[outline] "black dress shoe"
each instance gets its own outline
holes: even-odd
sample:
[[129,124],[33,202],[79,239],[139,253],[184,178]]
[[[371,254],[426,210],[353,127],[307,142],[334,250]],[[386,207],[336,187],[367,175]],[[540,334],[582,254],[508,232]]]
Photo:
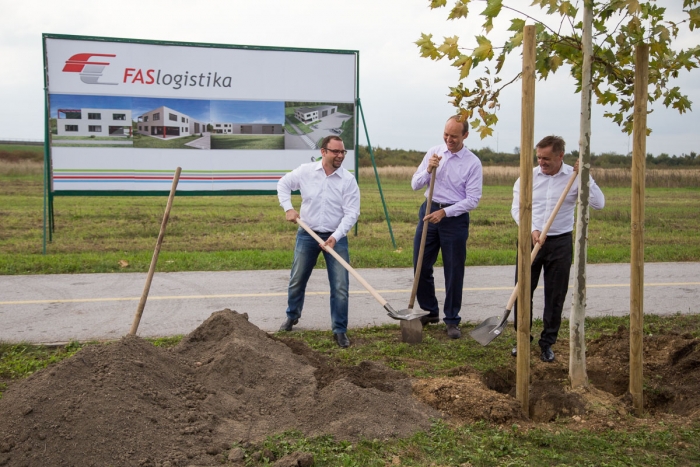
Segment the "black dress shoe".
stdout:
[[420,317],[421,324],[422,322],[423,327],[427,326],[429,324],[438,324],[439,322],[439,316],[433,316],[428,315]]
[[334,339],[338,346],[342,348],[346,348],[350,346],[350,342],[346,334],[347,333],[338,333],[334,334]]
[[511,356],[513,357],[517,357],[517,346],[514,346],[511,351]]
[[454,339],[459,339],[461,336],[461,332],[458,325],[456,324],[447,324],[446,332],[449,338]]
[[555,358],[554,352],[552,350],[550,346],[544,346],[546,347],[542,347],[541,357],[540,357],[543,362],[553,362]]
[[285,322],[286,323],[283,323],[279,330],[280,332],[285,331],[287,332],[292,331],[293,325],[299,324],[298,323],[299,319],[292,320],[288,318],[287,318]]

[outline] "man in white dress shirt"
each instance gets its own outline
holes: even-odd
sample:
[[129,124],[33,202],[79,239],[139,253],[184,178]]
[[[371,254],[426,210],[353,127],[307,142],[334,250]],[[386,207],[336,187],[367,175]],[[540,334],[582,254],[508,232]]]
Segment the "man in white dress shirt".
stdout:
[[[539,242],[542,246],[531,265],[531,290],[533,294],[537,287],[541,271],[544,270],[544,294],[543,329],[539,342],[541,350],[541,361],[552,362],[555,358],[551,346],[555,344],[560,326],[563,307],[567,292],[572,259],[574,212],[578,196],[578,184],[574,182],[545,238],[540,236],[541,231],[545,225],[575,169],[571,166],[563,163],[566,142],[560,137],[551,135],[544,138],[536,145],[538,167],[533,169],[532,220],[532,246]],[[590,177],[590,207],[598,210],[603,208],[605,204],[604,194]],[[520,178],[514,183],[511,213],[515,221],[519,223],[519,204]],[[513,309],[515,316],[515,326],[517,330],[517,302]],[[511,354],[517,357],[517,347],[513,347]],[[530,319],[532,324],[532,302]]]
[[[360,192],[355,177],[341,166],[347,152],[340,137],[332,135],[321,140],[321,161],[303,164],[281,178],[277,184],[278,198],[285,212],[286,220],[295,224],[299,217],[324,240],[323,246],[332,248],[349,264],[347,234],[358,218],[360,211]],[[279,331],[291,331],[301,317],[307,283],[320,253],[324,254],[330,286],[330,308],[332,329],[336,343],[342,348],[348,347],[350,342],[347,336],[349,281],[348,271],[329,253],[304,230],[300,227],[297,232],[295,249],[288,290],[288,307],[286,311],[287,318]],[[291,200],[291,192],[299,189],[302,199],[300,211],[294,209]]]

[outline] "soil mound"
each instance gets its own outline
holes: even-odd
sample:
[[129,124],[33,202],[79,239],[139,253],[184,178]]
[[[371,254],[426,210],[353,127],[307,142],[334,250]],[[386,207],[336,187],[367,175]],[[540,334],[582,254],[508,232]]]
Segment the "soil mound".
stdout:
[[171,350],[160,349],[137,337],[127,337],[108,345],[86,347],[71,358],[12,385],[0,400],[0,465],[15,466],[52,465],[129,465],[150,466],[221,465],[220,454],[236,443],[259,440],[265,436],[291,429],[310,435],[330,434],[339,439],[406,437],[416,431],[428,429],[432,418],[440,416],[437,411],[411,397],[411,381],[399,373],[376,363],[363,363],[358,368],[335,367],[330,359],[314,352],[297,341],[275,339],[248,322],[245,314],[223,309],[217,312]]
[[700,341],[687,334],[675,331],[662,335],[646,335],[643,339],[643,372],[645,384],[644,402],[645,416],[642,420],[631,416],[634,411],[629,393],[629,331],[622,326],[616,333],[591,340],[587,345],[587,369],[589,387],[572,389],[568,381],[569,341],[561,338],[554,348],[556,359],[552,364],[539,361],[539,347],[532,346],[528,418],[523,417],[516,396],[515,358],[510,366],[483,374],[468,366],[452,370],[447,377],[416,381],[414,386],[416,396],[455,422],[464,423],[483,421],[504,425],[535,422],[544,423],[570,420],[572,428],[608,429],[617,425],[633,425],[649,417],[656,418],[682,417],[688,420],[697,420],[700,416]]
[[[348,440],[401,437],[429,428],[432,419],[445,415],[452,423],[469,423],[482,420],[499,425],[567,422],[571,428],[601,429],[646,422],[648,418],[697,420],[700,415],[700,340],[679,332],[644,337],[645,419],[634,418],[627,390],[629,382],[629,331],[623,328],[587,343],[587,365],[590,387],[573,390],[568,385],[568,340],[562,339],[555,345],[556,360],[552,363],[541,363],[536,345],[532,347],[529,419],[524,417],[515,398],[515,358],[508,367],[482,374],[467,365],[449,372],[443,377],[414,382],[402,374],[372,361],[353,366],[340,365],[338,361],[314,351],[297,339],[272,337],[248,322],[247,315],[224,309],[214,314],[172,349],[161,349],[131,335],[109,345],[87,346],[71,358],[11,385],[0,401],[0,466],[169,466],[222,465],[225,454],[242,462],[243,450],[231,446],[259,441],[266,436],[295,429],[309,436],[329,435]],[[300,466],[300,456],[278,461]]]

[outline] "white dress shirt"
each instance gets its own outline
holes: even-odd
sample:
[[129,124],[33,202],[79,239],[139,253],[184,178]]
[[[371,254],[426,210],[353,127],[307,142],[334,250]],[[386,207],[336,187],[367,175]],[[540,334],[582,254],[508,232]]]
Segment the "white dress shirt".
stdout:
[[[558,173],[550,176],[542,173],[540,166],[533,169],[532,218],[532,231],[542,231],[570,178],[573,172],[573,167],[563,163]],[[547,235],[558,235],[570,232],[574,229],[574,210],[578,196],[578,180],[572,186],[549,230]],[[603,208],[605,204],[605,197],[591,176],[589,186],[589,204],[591,208],[598,210]],[[517,178],[513,188],[513,199],[511,213],[516,223],[519,223],[519,204],[520,178]]]
[[446,217],[454,217],[471,211],[477,207],[482,195],[482,164],[478,157],[465,147],[453,154],[447,148],[446,143],[432,148],[427,152],[412,178],[411,185],[414,191],[427,186],[426,195],[427,199],[431,175],[427,170],[429,160],[434,153],[442,157],[440,164],[437,169],[435,185],[433,192],[433,202],[453,205],[444,209]]
[[302,220],[308,224],[311,229],[317,232],[331,232],[336,241],[343,238],[357,221],[360,211],[360,191],[354,176],[341,166],[330,175],[326,175],[321,161],[304,164],[284,175],[278,182],[277,186],[278,198],[285,212],[293,208],[291,200],[291,192],[297,190],[301,193],[302,201],[299,213]]

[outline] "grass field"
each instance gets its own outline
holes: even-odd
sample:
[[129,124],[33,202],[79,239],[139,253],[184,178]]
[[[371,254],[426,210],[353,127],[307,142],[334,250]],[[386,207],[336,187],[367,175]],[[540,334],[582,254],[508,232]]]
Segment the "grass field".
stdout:
[[196,149],[185,144],[196,140],[200,138],[200,135],[195,135],[166,140],[155,137],[138,134],[135,134],[133,138],[134,143],[134,147],[143,148],[156,148],[179,149]]
[[217,135],[211,134],[211,149],[284,149],[284,135]]
[[97,141],[115,141],[113,140],[122,141],[128,140],[132,139],[125,136],[99,136],[94,137],[90,136],[66,136],[64,135],[60,136],[56,135],[52,135],[51,141],[74,140]]
[[[0,274],[147,271],[168,197],[56,197],[54,202],[56,229],[52,242],[47,245],[47,255],[42,255],[42,164],[0,162]],[[176,197],[158,263],[159,271],[287,269],[291,263],[295,227],[285,221],[276,196],[254,196]],[[351,264],[355,267],[410,267],[417,209],[423,198],[422,192],[413,192],[406,180],[393,177],[381,171],[382,189],[387,205],[396,247],[392,243],[373,171],[362,169],[360,175],[362,205],[357,234],[350,232]],[[700,261],[700,236],[696,234],[700,219],[700,187],[682,188],[648,188],[646,192],[645,257],[647,261]],[[472,213],[467,265],[493,265],[514,264],[517,229],[510,215],[512,189],[509,182],[505,185],[486,185],[480,206]],[[630,255],[630,187],[602,187],[606,197],[606,209],[591,212],[588,260],[592,263],[627,262]],[[130,267],[120,268],[119,260],[126,260]],[[292,200],[299,207],[299,196]]]

